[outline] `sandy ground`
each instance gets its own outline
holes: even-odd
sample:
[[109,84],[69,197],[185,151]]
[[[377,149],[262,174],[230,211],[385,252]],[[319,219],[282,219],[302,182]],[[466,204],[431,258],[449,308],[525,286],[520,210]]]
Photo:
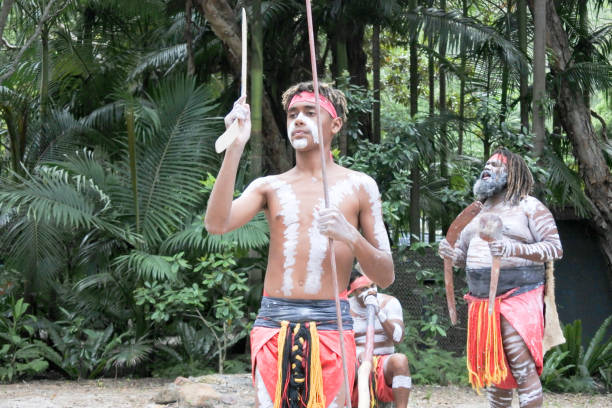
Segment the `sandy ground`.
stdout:
[[[87,381],[34,381],[0,386],[0,408],[165,408],[177,407],[177,404],[157,405],[151,399],[171,380],[151,379],[122,380],[103,379]],[[485,396],[479,396],[470,389],[461,387],[420,386],[415,385],[409,404],[412,408],[448,407],[463,408],[487,408]],[[248,373],[238,375],[215,375],[206,377],[206,381],[223,394],[233,396],[235,402],[230,405],[221,405],[220,408],[253,407],[254,394]],[[603,395],[556,394],[546,393],[544,407],[549,408],[589,407],[598,408],[612,407],[612,394]],[[512,407],[518,407],[516,395]]]

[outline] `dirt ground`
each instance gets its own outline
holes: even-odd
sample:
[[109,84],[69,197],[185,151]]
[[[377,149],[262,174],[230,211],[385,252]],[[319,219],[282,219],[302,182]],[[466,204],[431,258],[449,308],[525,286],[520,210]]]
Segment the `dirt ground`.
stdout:
[[[118,380],[103,379],[87,381],[34,381],[0,386],[0,408],[159,408],[175,408],[177,404],[161,405],[153,403],[152,398],[172,380],[158,379],[122,379]],[[485,397],[476,395],[471,389],[461,387],[415,386],[410,399],[409,407],[416,408],[444,407],[467,408],[487,408]],[[238,375],[216,375],[206,376],[203,381],[211,385],[222,394],[231,395],[235,401],[230,405],[221,404],[220,408],[253,407],[254,394],[248,373]],[[603,395],[555,394],[545,393],[545,408],[591,407],[596,408],[612,407],[612,394]],[[516,395],[512,407],[518,407]]]

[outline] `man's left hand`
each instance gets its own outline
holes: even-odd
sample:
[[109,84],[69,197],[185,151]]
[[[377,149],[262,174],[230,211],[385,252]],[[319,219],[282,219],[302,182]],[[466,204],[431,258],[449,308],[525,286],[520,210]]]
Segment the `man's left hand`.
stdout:
[[332,207],[319,210],[318,227],[321,234],[335,240],[349,244],[353,244],[357,239],[359,233],[345,218],[338,208]]

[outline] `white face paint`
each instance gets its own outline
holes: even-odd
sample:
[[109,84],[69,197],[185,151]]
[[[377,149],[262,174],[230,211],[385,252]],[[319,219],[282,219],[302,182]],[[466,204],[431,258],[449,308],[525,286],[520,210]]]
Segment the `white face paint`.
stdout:
[[315,144],[319,144],[318,130],[316,122],[302,113],[300,112],[297,117],[290,121],[287,131],[287,136],[292,146],[297,150],[303,149],[307,146],[308,142],[306,137],[301,137],[293,138],[292,135],[296,127],[295,122],[299,120],[303,122],[304,126],[311,135]]

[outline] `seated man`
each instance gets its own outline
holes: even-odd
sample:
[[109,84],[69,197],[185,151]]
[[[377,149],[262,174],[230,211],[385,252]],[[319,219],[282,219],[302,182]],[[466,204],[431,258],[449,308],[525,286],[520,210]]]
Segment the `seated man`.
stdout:
[[[404,354],[395,353],[394,344],[400,343],[403,337],[404,328],[402,308],[398,300],[394,297],[386,294],[378,293],[376,284],[356,270],[353,270],[350,280],[349,295],[350,312],[353,319],[353,326],[358,360],[360,363],[365,349],[367,325],[367,314],[366,297],[370,298],[367,303],[376,305],[376,312],[372,368],[373,372],[371,389],[375,389],[375,398],[380,402],[390,402],[394,401],[397,408],[406,408],[408,404],[411,382],[408,360]],[[352,396],[353,406],[358,406],[358,390],[355,386]]]

